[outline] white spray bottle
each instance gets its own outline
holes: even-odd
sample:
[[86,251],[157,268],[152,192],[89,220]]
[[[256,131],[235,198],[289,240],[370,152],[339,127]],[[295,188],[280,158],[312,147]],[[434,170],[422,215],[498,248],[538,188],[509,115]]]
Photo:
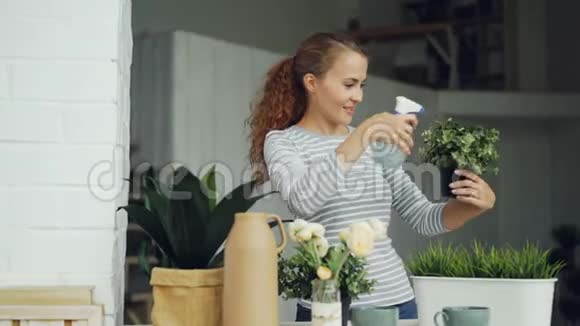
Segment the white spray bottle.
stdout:
[[[383,165],[383,168],[389,169],[401,167],[408,156],[395,144],[386,144],[382,142],[376,142],[371,144],[372,154],[374,160]],[[422,105],[419,104],[402,96],[397,96],[396,101],[395,114],[418,114],[424,112],[425,110]]]

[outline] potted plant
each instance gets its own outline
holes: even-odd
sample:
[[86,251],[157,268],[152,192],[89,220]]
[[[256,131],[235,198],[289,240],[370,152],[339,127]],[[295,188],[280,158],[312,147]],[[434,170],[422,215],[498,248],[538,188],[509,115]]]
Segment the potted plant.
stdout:
[[372,251],[375,239],[381,238],[386,235],[386,225],[375,219],[364,222],[353,223],[350,227],[342,231],[339,236],[340,240],[338,244],[330,246],[324,235],[325,231],[324,227],[317,223],[308,223],[303,220],[299,219],[289,224],[289,237],[296,243],[296,254],[286,258],[280,255],[279,262],[279,291],[284,299],[297,298],[312,301],[312,317],[314,326],[318,319],[326,321],[324,325],[347,325],[351,301],[360,295],[370,293],[377,281],[367,279],[367,262],[365,257]]
[[[153,287],[154,306],[152,312],[152,324],[161,326],[170,325],[181,326],[198,325],[217,326],[221,325],[221,315],[223,280],[223,250],[219,250],[233,225],[235,213],[247,211],[257,201],[270,193],[248,198],[247,193],[254,188],[255,181],[241,184],[217,202],[218,197],[215,182],[216,173],[213,168],[200,180],[183,166],[174,170],[168,166],[170,171],[163,169],[158,177],[154,177],[152,169],[140,177],[143,203],[132,203],[119,209],[126,210],[130,221],[140,226],[151,238],[155,244],[155,250],[159,255],[159,265],[151,269],[150,282]],[[141,260],[145,271],[150,272],[149,265],[145,260]]]
[[451,190],[449,184],[457,179],[454,170],[458,168],[470,170],[480,176],[487,173],[498,174],[497,162],[499,158],[497,147],[499,140],[499,130],[491,128],[486,128],[479,126],[465,126],[455,121],[451,117],[444,121],[437,121],[429,128],[422,133],[423,144],[419,149],[420,158],[424,162],[433,164],[440,169],[441,177],[441,191],[443,196],[448,197],[452,196]]
[[425,250],[414,255],[407,264],[415,292],[417,302],[420,325],[427,325],[432,322],[434,314],[446,306],[460,306],[473,305],[490,307],[491,311],[490,325],[499,326],[525,325],[530,326],[549,326],[551,322],[552,305],[557,274],[564,266],[563,262],[550,263],[549,258],[550,251],[541,250],[538,246],[528,243],[518,250],[508,246],[503,247],[487,246],[478,241],[474,241],[469,249],[463,246],[444,246],[440,243],[431,245]]

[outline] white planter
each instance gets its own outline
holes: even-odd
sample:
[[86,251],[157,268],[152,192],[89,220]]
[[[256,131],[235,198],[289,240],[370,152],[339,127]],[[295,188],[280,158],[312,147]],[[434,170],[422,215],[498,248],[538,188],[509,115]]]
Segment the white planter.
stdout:
[[467,278],[419,277],[411,276],[415,292],[418,309],[419,326],[433,326],[433,314],[447,306],[489,306],[491,310],[490,326],[550,326],[553,300],[556,279],[501,279]]

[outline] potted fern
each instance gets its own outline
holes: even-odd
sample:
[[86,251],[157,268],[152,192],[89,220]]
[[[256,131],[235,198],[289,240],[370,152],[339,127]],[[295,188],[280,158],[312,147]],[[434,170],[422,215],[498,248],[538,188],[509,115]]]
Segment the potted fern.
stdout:
[[475,240],[470,247],[436,244],[432,244],[425,250],[414,255],[407,264],[407,268],[410,272],[417,300],[419,320],[420,325],[426,325],[431,322],[434,314],[445,306],[472,305],[491,307],[491,316],[490,325],[499,326],[525,325],[530,326],[549,326],[551,322],[552,305],[557,274],[564,266],[563,262],[549,262],[550,250],[542,250],[536,245],[527,243],[519,250],[509,246],[501,247],[487,246]]
[[170,325],[181,326],[198,325],[217,326],[221,325],[221,307],[223,283],[223,252],[221,248],[233,224],[235,213],[247,211],[257,201],[270,193],[249,198],[246,194],[254,188],[255,181],[241,184],[217,202],[218,196],[215,183],[216,173],[213,168],[200,180],[183,166],[174,170],[169,165],[169,174],[164,168],[156,178],[152,169],[140,177],[140,190],[143,196],[143,202],[132,202],[128,205],[120,208],[127,212],[130,221],[137,224],[148,234],[155,244],[154,250],[158,255],[159,264],[151,270],[145,259],[141,259],[141,265],[150,275],[150,282],[153,287],[154,304],[151,318],[154,325]]
[[446,121],[437,121],[429,128],[422,133],[423,144],[419,149],[419,154],[422,161],[426,163],[430,163],[439,168],[441,175],[441,192],[444,197],[452,197],[451,189],[448,185],[457,178],[454,172],[456,168],[470,170],[480,176],[487,173],[498,174],[498,169],[497,164],[499,157],[497,146],[499,139],[499,132],[497,129],[463,125],[449,117]]

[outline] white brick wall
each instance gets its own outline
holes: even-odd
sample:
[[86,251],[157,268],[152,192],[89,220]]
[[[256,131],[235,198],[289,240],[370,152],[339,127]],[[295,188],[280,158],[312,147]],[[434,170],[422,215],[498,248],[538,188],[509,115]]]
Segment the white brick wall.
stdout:
[[35,100],[90,101],[115,102],[117,98],[118,66],[113,63],[104,61],[102,62],[88,62],[80,61],[62,62],[58,61],[40,62],[16,62],[11,65],[11,84],[14,99]]
[[115,213],[116,207],[115,203],[111,201],[103,202],[81,187],[63,187],[56,191],[51,187],[37,186],[39,187],[8,187],[0,188],[0,211],[2,215],[2,225],[6,227],[33,228],[78,229],[114,229],[116,225]]
[[[110,146],[71,145],[24,143],[0,143],[0,153],[2,153],[2,160],[0,160],[0,184],[11,185],[88,185],[88,174],[94,166],[102,161],[109,162],[114,159],[114,147]],[[100,181],[103,186],[113,185],[112,174],[107,174]]]
[[[35,0],[17,1],[5,0],[0,2],[0,16],[7,16],[29,17],[48,18],[77,18],[80,20],[90,20],[97,21],[109,18],[114,21],[119,18],[119,0],[84,1],[72,0]],[[76,27],[81,29],[81,26]]]
[[118,207],[127,203],[127,188],[121,180],[129,175],[129,134],[130,116],[129,85],[132,54],[131,0],[0,0],[0,120],[0,240],[0,286],[94,285],[94,301],[105,305],[106,325],[122,325],[123,318],[124,266],[127,218],[123,212],[115,212]]
[[5,102],[0,104],[0,140],[5,141],[36,142],[47,142],[54,143],[61,142],[62,138],[62,120],[59,114],[49,111],[40,109],[16,110],[11,107],[9,103]]
[[[120,145],[128,143],[127,135],[128,131],[123,129],[126,121],[125,113],[119,114],[117,104],[113,103],[89,103],[39,102],[35,101],[29,102],[0,100],[0,141],[19,141],[51,143],[86,144],[102,144],[107,145],[113,143]],[[118,132],[110,132],[116,128]]]
[[[118,136],[123,134],[123,130],[118,127],[118,113],[115,107],[105,107],[93,110],[70,110],[63,113],[64,123],[63,125],[65,141],[72,143],[82,143],[109,144],[116,143]],[[112,130],[117,130],[116,133],[109,132]],[[121,145],[125,142],[120,142],[117,144]]]
[[[53,18],[30,16],[26,17],[4,17],[0,22],[0,38],[7,40],[0,49],[0,56],[7,57],[27,57],[44,58],[48,57],[73,59],[80,58],[114,58],[117,53],[117,21],[109,18],[99,21],[91,21],[87,23],[81,19]],[[10,37],[16,29],[21,37]]]
[[123,254],[116,251],[123,244],[124,230],[113,231],[109,230],[87,230],[56,229],[52,228],[46,229],[28,229],[5,227],[0,232],[0,237],[7,246],[2,249],[5,260],[0,265],[0,271],[18,274],[27,273],[47,274],[64,272],[73,274],[94,273],[100,273],[104,274],[117,272],[122,265]]

